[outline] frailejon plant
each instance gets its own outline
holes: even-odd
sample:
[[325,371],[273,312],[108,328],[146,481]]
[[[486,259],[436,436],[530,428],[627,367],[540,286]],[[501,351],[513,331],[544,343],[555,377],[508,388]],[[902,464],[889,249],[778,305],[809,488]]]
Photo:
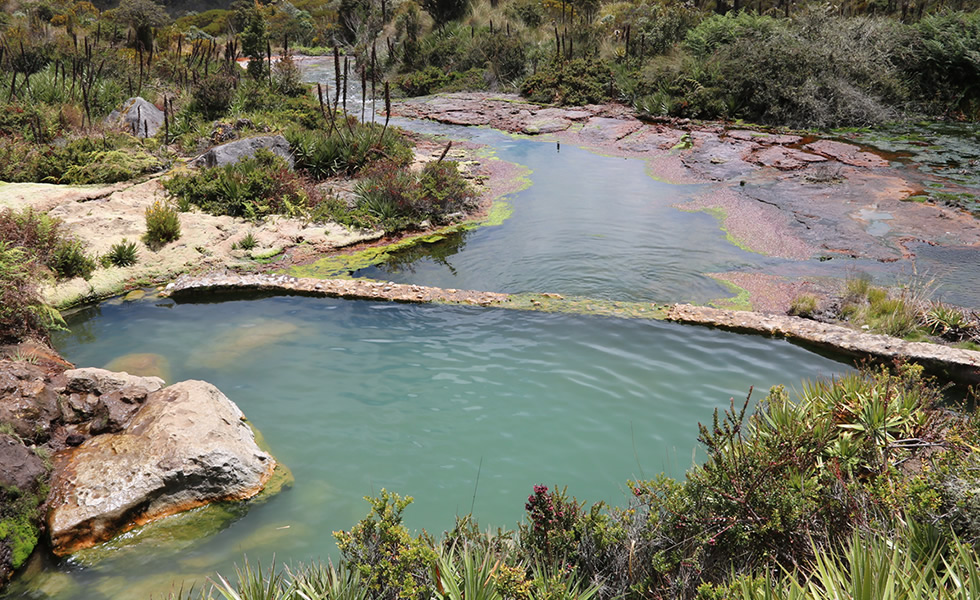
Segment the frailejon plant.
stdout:
[[129,242],[125,237],[119,242],[113,244],[105,255],[102,256],[100,260],[103,266],[108,267],[108,266],[125,267],[136,264],[137,260],[137,246],[136,242]]

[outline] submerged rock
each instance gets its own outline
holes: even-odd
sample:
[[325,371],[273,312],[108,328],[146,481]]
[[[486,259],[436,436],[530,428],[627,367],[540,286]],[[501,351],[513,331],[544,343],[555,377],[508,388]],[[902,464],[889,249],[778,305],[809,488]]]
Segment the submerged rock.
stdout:
[[152,520],[216,501],[248,499],[258,493],[273,474],[276,461],[257,446],[253,433],[239,408],[214,386],[203,381],[184,381],[150,394],[125,429],[119,433],[96,436],[58,456],[59,466],[53,479],[49,499],[48,529],[54,553],[64,555],[109,539],[122,532]]
[[203,366],[212,369],[220,369],[257,357],[256,352],[261,350],[266,346],[281,342],[301,333],[298,325],[285,321],[270,319],[262,320],[232,330],[218,336],[210,343],[199,347],[188,356],[188,365]]
[[167,358],[159,354],[151,353],[133,353],[118,357],[106,364],[104,368],[111,371],[125,372],[131,375],[146,377],[157,377],[167,382],[172,381],[170,364]]
[[151,103],[140,97],[133,97],[124,102],[121,108],[110,113],[105,120],[106,124],[113,126],[124,126],[137,137],[153,137],[164,124],[164,113]]

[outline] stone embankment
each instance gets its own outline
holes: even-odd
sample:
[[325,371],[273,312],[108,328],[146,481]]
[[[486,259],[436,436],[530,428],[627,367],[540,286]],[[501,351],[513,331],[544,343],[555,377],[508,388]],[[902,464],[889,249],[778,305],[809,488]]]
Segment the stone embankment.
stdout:
[[[969,383],[980,382],[980,352],[921,342],[910,342],[884,335],[873,334],[841,326],[790,316],[720,309],[683,304],[663,305],[653,304],[649,312],[640,313],[646,318],[656,318],[686,324],[704,325],[734,331],[783,337],[804,344],[854,356],[886,360],[902,358],[921,363],[932,370],[944,371],[950,378]],[[533,310],[546,310],[540,302],[516,302],[516,297],[508,294],[450,289],[364,280],[300,278],[283,275],[217,273],[199,277],[183,276],[168,286],[164,293],[177,300],[192,300],[196,297],[211,297],[216,292],[291,294],[341,298],[382,300],[403,302],[464,304]],[[557,294],[541,294],[551,308],[566,300]],[[639,314],[624,311],[623,316],[635,317]]]

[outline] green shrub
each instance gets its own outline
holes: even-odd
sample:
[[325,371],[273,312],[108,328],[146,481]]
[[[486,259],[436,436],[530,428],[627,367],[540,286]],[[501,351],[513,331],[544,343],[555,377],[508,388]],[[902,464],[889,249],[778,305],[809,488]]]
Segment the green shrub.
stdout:
[[244,237],[233,246],[245,251],[249,251],[257,247],[258,243],[252,231],[249,231]]
[[260,149],[254,157],[221,167],[205,169],[195,173],[177,175],[164,182],[165,189],[180,202],[193,203],[209,214],[233,216],[256,220],[272,214],[285,214],[291,216],[302,216],[319,201],[319,195],[290,170],[284,159],[267,150]]
[[146,208],[145,212],[146,232],[143,237],[144,243],[151,247],[162,246],[169,242],[179,239],[181,234],[179,214],[169,203],[163,200],[156,200],[152,205]]
[[403,498],[382,488],[379,498],[364,497],[372,506],[370,513],[348,532],[342,531],[334,533],[342,556],[348,567],[358,572],[364,585],[373,598],[387,600],[431,597],[435,591],[430,573],[437,559],[432,540],[425,533],[413,538],[402,523],[402,512],[414,500],[410,497]]
[[413,154],[409,143],[399,131],[389,128],[385,130],[382,125],[375,123],[361,123],[349,116],[346,122],[338,115],[336,128],[325,134],[321,131],[312,131],[295,128],[286,131],[285,135],[294,154],[296,168],[304,170],[313,179],[323,179],[340,174],[353,175],[373,162],[384,159],[392,162],[395,168],[401,168],[411,163]]
[[601,61],[589,59],[576,59],[571,61],[556,60],[524,80],[521,87],[521,94],[531,100],[537,102],[565,105],[582,105],[600,103],[614,99],[613,74],[610,68]]
[[58,327],[64,323],[57,311],[46,306],[43,302],[36,282],[39,277],[36,261],[31,257],[28,250],[4,239],[0,239],[0,342],[9,343],[16,343],[28,337],[47,339],[49,329]]
[[355,188],[358,208],[371,216],[386,229],[395,230],[419,224],[426,220],[441,223],[450,215],[471,209],[475,194],[459,173],[457,163],[449,161],[427,163],[418,174],[399,168],[387,162],[378,163],[367,170]]
[[103,266],[127,267],[137,263],[137,246],[135,242],[129,242],[124,237],[123,240],[112,245],[107,253],[100,259]]
[[980,52],[980,11],[968,12],[944,11],[928,15],[913,26],[908,60],[903,61],[905,71],[912,80],[919,101],[932,113],[959,112],[974,120],[980,115],[980,61],[976,58]]
[[95,261],[86,255],[80,241],[76,240],[65,240],[57,245],[50,259],[49,265],[58,276],[64,278],[82,277],[88,279],[96,267]]
[[791,302],[789,313],[791,315],[805,317],[810,317],[817,311],[817,298],[810,294],[802,294],[795,297]]
[[235,96],[236,78],[232,73],[222,71],[201,78],[193,89],[194,108],[207,119],[217,119],[227,112]]
[[449,82],[451,77],[445,73],[438,67],[430,65],[421,70],[401,75],[396,78],[395,83],[402,92],[409,96],[422,96],[427,95],[441,88]]
[[544,8],[540,0],[512,0],[505,8],[505,13],[512,19],[521,21],[524,25],[535,30],[544,22],[545,16]]

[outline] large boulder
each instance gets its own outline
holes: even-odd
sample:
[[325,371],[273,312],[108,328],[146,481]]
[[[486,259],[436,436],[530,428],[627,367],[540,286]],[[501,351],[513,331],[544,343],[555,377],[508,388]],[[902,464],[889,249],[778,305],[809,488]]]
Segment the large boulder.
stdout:
[[259,136],[242,139],[213,147],[190,163],[194,166],[210,168],[233,164],[245,159],[253,157],[258,149],[266,149],[285,159],[291,169],[295,163],[288,142],[281,134],[271,136]]
[[124,102],[120,109],[115,110],[106,117],[105,121],[107,125],[122,127],[138,137],[153,137],[164,124],[164,113],[151,103],[140,97],[133,97]]
[[149,394],[123,432],[94,436],[80,446],[59,454],[49,497],[48,530],[55,554],[65,555],[82,548],[93,546],[137,525],[216,501],[244,500],[258,493],[273,474],[276,462],[270,455],[260,450],[242,412],[214,386],[202,381],[184,381]]
[[67,424],[85,424],[91,434],[95,434],[120,431],[126,427],[148,395],[163,388],[164,382],[160,377],[144,377],[95,368],[68,369],[63,375],[66,380],[60,403],[62,421]]

